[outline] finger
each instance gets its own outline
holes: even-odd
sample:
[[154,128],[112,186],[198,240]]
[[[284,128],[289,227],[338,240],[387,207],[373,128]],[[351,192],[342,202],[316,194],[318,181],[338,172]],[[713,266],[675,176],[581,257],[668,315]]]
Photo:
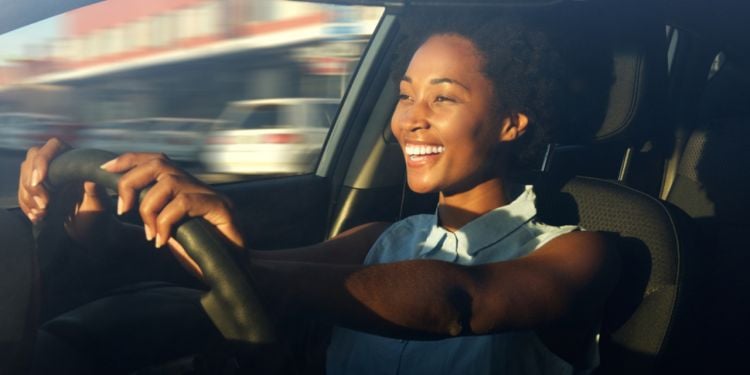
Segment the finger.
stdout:
[[180,262],[184,266],[191,272],[195,274],[202,279],[203,273],[198,264],[189,256],[184,248],[178,241],[171,237],[167,242],[170,249]]
[[[18,197],[19,205],[24,213],[28,215],[33,211],[37,216],[46,209],[49,198],[47,191],[40,186],[34,187],[29,186],[29,182],[24,182],[30,180],[29,173],[31,164],[28,159],[21,164],[21,171],[19,179],[18,192]],[[33,157],[36,151],[37,150],[30,150],[29,154]]]
[[156,222],[158,215],[174,196],[176,184],[173,180],[176,176],[163,179],[159,182],[151,187],[144,196],[139,206],[139,212],[144,223],[144,228],[146,235],[146,239],[150,241],[154,238],[156,232],[155,228],[157,227]]
[[19,206],[29,220],[33,223],[37,220],[36,215],[32,213],[29,207],[23,202],[19,201]]
[[133,165],[125,174],[121,176],[118,185],[118,215],[130,210],[137,202],[137,192],[156,181],[160,178],[169,174],[175,173],[175,169],[166,159],[160,158],[154,158],[142,161],[142,163]]
[[137,166],[154,159],[167,159],[166,155],[159,153],[125,153],[101,165],[100,168],[112,173],[123,173]]
[[27,153],[27,159],[24,163],[22,175],[23,184],[28,192],[28,196],[34,202],[28,201],[27,206],[41,211],[45,210],[49,201],[49,196],[47,191],[41,183],[46,177],[49,164],[51,160],[69,147],[64,143],[55,138],[53,138],[40,148],[31,148]]
[[17,197],[19,206],[27,216],[30,212],[28,206],[28,200],[30,197],[26,186],[30,169],[28,159],[29,156],[32,152],[31,148],[27,153],[27,159],[22,162],[20,166],[20,172],[18,184]]
[[235,221],[232,212],[232,207],[228,200],[214,195],[210,196],[216,199],[216,204],[209,209],[203,212],[192,212],[191,215],[196,216],[201,216],[211,224],[215,226],[222,235],[231,243],[240,248],[244,248],[244,237],[235,224]]
[[37,152],[32,160],[32,167],[30,184],[31,188],[39,186],[46,177],[49,164],[54,157],[58,155],[70,147],[56,138],[52,138],[43,146]]
[[33,161],[37,154],[39,149],[36,147],[30,147],[27,151],[25,160],[21,163],[19,183],[26,187],[30,187],[31,183],[31,178],[33,167]]
[[29,220],[35,223],[42,219],[46,215],[46,211],[37,208],[30,205],[26,203],[26,200],[22,201],[19,201],[19,206]]
[[84,212],[104,211],[107,210],[108,205],[104,204],[103,203],[107,196],[104,188],[92,182],[84,182],[83,187],[83,196],[79,207],[79,211]]
[[[32,204],[31,199],[32,194],[29,193],[31,186],[30,186],[33,161],[38,150],[36,147],[32,147],[27,151],[26,158],[21,164],[20,169],[18,195],[19,205],[28,207]],[[27,214],[29,213],[26,209],[24,212]]]
[[155,230],[156,236],[155,247],[160,248],[172,235],[172,230],[176,223],[187,217],[192,203],[191,200],[190,195],[181,193],[175,196],[159,213],[156,219],[156,225]]
[[164,208],[157,220],[157,227],[162,214],[180,216],[179,218],[174,218],[170,219],[172,227],[178,221],[187,217],[201,217],[216,228],[223,237],[231,243],[240,248],[244,247],[244,238],[235,225],[230,204],[228,200],[213,192],[203,192],[181,193],[176,195],[173,202],[178,210],[174,214],[168,211],[171,204]]

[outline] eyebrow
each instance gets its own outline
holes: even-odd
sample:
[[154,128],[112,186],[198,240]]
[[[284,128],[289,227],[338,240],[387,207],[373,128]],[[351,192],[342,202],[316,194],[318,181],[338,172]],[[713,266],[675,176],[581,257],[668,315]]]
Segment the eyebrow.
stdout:
[[[470,90],[468,86],[456,80],[449,78],[445,77],[441,77],[439,78],[435,78],[431,79],[429,83],[434,85],[439,84],[447,83],[450,84],[455,84],[460,86],[466,89],[466,90]],[[402,77],[402,81],[406,81],[407,82],[412,83],[412,78],[406,75]]]

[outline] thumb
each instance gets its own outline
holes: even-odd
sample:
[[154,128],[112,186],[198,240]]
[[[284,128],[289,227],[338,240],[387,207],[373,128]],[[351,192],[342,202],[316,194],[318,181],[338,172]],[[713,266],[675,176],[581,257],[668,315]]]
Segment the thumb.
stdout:
[[104,202],[107,196],[106,191],[103,187],[99,186],[92,182],[84,182],[83,187],[84,193],[82,203],[81,201],[80,211],[102,211],[106,209]]

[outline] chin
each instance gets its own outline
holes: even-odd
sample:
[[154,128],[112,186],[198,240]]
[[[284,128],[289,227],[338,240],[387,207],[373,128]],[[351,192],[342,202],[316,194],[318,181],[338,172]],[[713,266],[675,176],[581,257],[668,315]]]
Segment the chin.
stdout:
[[439,188],[434,184],[427,181],[414,181],[411,179],[407,179],[407,183],[410,189],[411,190],[416,193],[423,194],[435,193],[439,192]]

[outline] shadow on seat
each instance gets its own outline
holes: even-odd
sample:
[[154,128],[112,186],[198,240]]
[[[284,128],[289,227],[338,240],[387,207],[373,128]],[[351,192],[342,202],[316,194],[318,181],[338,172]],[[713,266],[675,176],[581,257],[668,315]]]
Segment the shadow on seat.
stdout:
[[622,260],[622,277],[607,303],[600,339],[601,364],[596,373],[603,374],[635,374],[670,373],[691,368],[691,358],[698,358],[694,350],[695,336],[691,334],[691,326],[699,321],[700,281],[699,261],[694,249],[692,223],[682,211],[638,191],[615,182],[592,178],[576,177],[567,181],[545,182],[537,187],[539,220],[552,224],[576,224],[586,229],[612,233],[618,236],[618,247]]
[[0,374],[7,374],[25,373],[27,369],[28,359],[33,341],[32,337],[37,323],[39,287],[38,269],[35,248],[30,223],[17,212],[0,209],[0,237],[3,241],[0,250],[0,318]]

